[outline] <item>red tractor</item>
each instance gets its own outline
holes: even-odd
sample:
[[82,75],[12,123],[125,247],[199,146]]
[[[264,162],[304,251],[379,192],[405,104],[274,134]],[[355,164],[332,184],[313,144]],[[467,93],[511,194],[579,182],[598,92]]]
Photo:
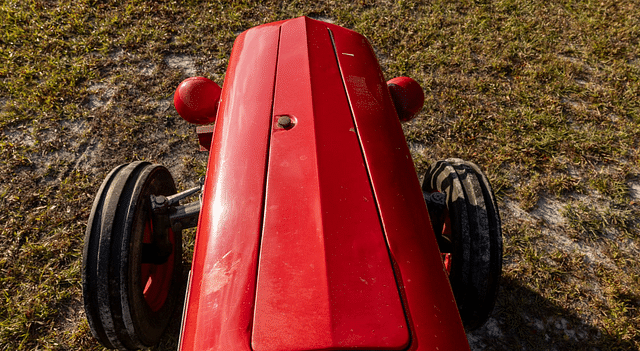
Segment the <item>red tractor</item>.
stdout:
[[[177,194],[172,177],[165,167],[141,161],[119,166],[108,174],[96,196],[86,232],[83,267],[84,305],[92,334],[106,347],[126,350],[152,346],[160,339],[181,297],[181,230],[198,226],[183,315],[179,350],[469,350],[465,332],[483,324],[494,306],[501,272],[502,241],[498,208],[488,180],[476,165],[455,158],[437,162],[428,169],[421,187],[399,121],[412,119],[421,109],[425,97],[417,81],[402,76],[386,83],[371,46],[359,33],[331,24],[302,17],[255,27],[239,35],[232,51],[223,89],[204,77],[189,78],[177,88],[174,100],[178,112],[187,121],[202,125],[197,128],[201,148],[209,151],[208,169],[202,186]],[[179,203],[200,191],[200,202]]]

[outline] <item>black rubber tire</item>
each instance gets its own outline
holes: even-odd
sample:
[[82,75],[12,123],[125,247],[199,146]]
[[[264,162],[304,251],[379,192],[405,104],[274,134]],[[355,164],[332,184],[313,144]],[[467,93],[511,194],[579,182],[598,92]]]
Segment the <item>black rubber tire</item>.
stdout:
[[179,303],[182,274],[181,232],[172,232],[172,251],[166,264],[152,268],[161,267],[170,276],[165,279],[167,294],[152,308],[145,298],[142,283],[142,244],[146,228],[148,237],[152,214],[150,195],[171,195],[176,193],[175,182],[166,168],[146,162],[133,162],[116,168],[107,175],[96,195],[87,226],[83,253],[82,282],[85,311],[93,336],[108,349],[133,350],[157,344],[167,326],[172,313]]
[[[464,327],[468,331],[476,329],[485,323],[494,307],[497,295],[502,268],[502,239],[500,218],[494,195],[488,180],[476,164],[455,158],[434,162],[426,172],[422,187],[425,196],[435,192],[445,193],[446,211],[429,201],[427,203],[434,228],[441,251],[451,253],[451,264],[449,278]],[[442,219],[434,218],[438,212],[449,216],[451,238],[442,238]]]

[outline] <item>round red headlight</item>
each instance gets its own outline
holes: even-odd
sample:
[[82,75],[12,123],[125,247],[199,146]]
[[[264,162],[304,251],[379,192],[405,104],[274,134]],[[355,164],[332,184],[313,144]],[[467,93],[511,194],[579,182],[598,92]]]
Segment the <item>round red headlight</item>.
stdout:
[[218,104],[221,93],[221,89],[216,83],[205,77],[192,77],[185,80],[178,86],[174,95],[174,106],[181,117],[188,122],[195,124],[207,124],[215,122]]
[[424,104],[424,93],[418,82],[411,78],[407,77],[397,77],[388,81],[387,84],[393,100],[398,116],[401,121],[408,121],[414,118],[421,110]]

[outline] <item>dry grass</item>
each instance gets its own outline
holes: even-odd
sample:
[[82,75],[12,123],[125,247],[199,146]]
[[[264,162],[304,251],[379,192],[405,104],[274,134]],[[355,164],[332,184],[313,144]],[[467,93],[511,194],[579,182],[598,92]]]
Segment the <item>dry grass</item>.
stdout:
[[[404,128],[419,172],[434,160],[457,156],[480,164],[487,173],[500,200],[505,238],[504,278],[496,309],[486,326],[468,335],[475,349],[586,349],[640,349],[640,268],[637,258],[640,253],[640,38],[639,5],[629,1],[494,1],[400,2],[364,0],[348,5],[332,1],[306,2],[198,2],[2,1],[0,7],[0,232],[0,350],[63,349],[101,349],[91,337],[81,308],[80,265],[84,230],[94,193],[107,172],[117,164],[143,158],[168,165],[183,189],[193,184],[204,171],[206,156],[197,152],[194,131],[175,114],[170,99],[177,84],[189,75],[205,75],[222,84],[227,60],[236,34],[261,23],[305,15],[327,19],[368,36],[388,77],[410,75],[421,83],[427,96],[424,112]],[[174,333],[157,349],[174,349]]]

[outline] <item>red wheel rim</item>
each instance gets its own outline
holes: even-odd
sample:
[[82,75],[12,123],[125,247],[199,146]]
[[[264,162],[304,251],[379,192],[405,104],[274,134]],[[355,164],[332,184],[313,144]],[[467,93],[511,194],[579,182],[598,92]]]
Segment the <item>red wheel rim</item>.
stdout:
[[[449,241],[452,241],[451,223],[448,209],[445,208],[442,212],[440,216],[440,222],[443,223],[442,230],[440,235],[449,239]],[[451,273],[452,259],[452,252],[444,252],[443,253],[441,249],[441,256],[444,266],[446,272],[447,272],[448,277]]]
[[442,258],[445,269],[445,270],[449,276],[451,272],[451,254],[449,253],[441,253]]
[[[141,285],[143,288],[143,294],[145,299],[151,310],[155,312],[161,309],[167,298],[173,275],[174,252],[172,252],[167,261],[162,264],[141,264]],[[153,232],[151,219],[146,222],[142,242],[148,244],[152,243],[152,234]],[[169,239],[172,245],[175,245],[174,233],[169,228]]]
[[[451,239],[451,225],[448,210],[445,210],[443,214],[443,221],[442,236],[446,237]],[[448,275],[451,273],[452,255],[450,252],[441,252],[442,257],[445,269]]]

